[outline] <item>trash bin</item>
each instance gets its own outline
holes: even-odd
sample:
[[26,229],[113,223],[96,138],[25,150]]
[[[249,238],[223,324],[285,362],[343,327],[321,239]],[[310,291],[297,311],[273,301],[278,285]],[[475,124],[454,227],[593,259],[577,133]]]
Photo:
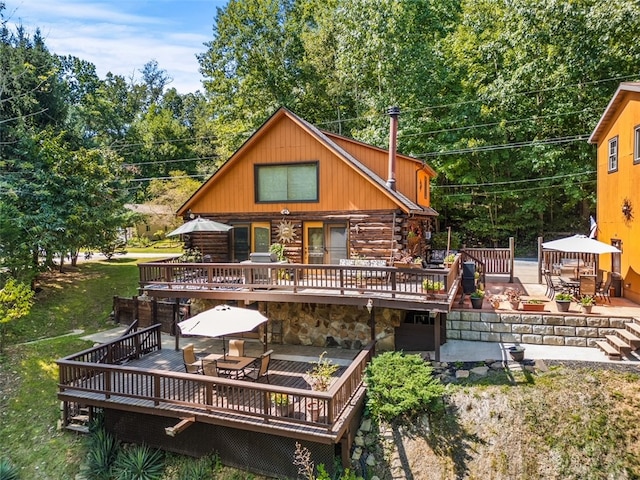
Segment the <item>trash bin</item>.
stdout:
[[614,293],[613,294],[614,297],[622,297],[622,278],[620,273],[612,273],[611,275],[612,279],[611,284],[611,289],[612,287]]
[[462,277],[463,293],[468,294],[472,293],[476,290],[475,279],[475,262],[464,262],[463,265]]

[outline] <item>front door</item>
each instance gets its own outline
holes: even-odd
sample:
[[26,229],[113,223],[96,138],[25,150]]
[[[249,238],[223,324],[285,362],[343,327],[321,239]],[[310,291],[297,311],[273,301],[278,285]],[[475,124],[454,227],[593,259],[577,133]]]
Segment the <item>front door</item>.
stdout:
[[304,263],[309,264],[321,264],[325,263],[325,239],[323,223],[321,222],[306,222],[304,228],[304,232],[305,236]]
[[304,253],[304,263],[309,264],[339,264],[340,259],[348,258],[347,228],[346,224],[325,224],[322,222],[306,222],[304,228],[304,240],[305,244]]

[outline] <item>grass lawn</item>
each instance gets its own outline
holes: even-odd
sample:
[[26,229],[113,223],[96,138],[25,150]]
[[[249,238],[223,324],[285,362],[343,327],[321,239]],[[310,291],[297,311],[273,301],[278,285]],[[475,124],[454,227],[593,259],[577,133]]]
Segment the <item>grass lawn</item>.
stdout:
[[[6,458],[19,469],[20,479],[37,480],[41,479],[74,480],[87,454],[88,436],[58,429],[60,414],[60,404],[56,398],[58,378],[57,359],[90,347],[92,342],[80,340],[81,334],[67,335],[77,328],[87,333],[114,327],[109,318],[114,296],[131,296],[137,293],[138,271],[136,259],[117,257],[110,261],[81,263],[77,268],[65,267],[65,273],[49,272],[40,276],[36,302],[30,314],[10,324],[5,351],[0,356],[0,436],[2,443],[0,458]],[[194,460],[177,455],[166,455],[164,480],[184,480],[183,468]],[[215,479],[256,479],[260,477],[217,465]],[[147,258],[139,261],[151,261]]]

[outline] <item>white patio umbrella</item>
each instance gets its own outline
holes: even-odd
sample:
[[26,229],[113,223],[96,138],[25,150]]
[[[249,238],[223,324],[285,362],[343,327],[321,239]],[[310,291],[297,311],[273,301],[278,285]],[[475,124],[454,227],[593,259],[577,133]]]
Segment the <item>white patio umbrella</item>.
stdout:
[[[542,243],[543,249],[571,253],[588,253],[592,254],[621,253],[621,251],[616,247],[586,236],[579,234],[573,236]],[[580,258],[578,258],[578,270],[580,266]]]
[[544,249],[564,252],[601,254],[612,253],[621,253],[621,251],[616,247],[583,235],[575,235],[573,236],[542,243]]
[[198,232],[227,232],[234,227],[212,220],[204,219],[199,216],[198,217],[185,223],[166,235],[169,236],[173,236]]
[[173,236],[197,232],[226,232],[233,228],[232,226],[211,220],[205,219],[198,217],[185,223],[166,235],[169,236]]
[[251,331],[259,325],[269,320],[258,311],[244,308],[232,307],[228,305],[219,305],[211,309],[202,312],[177,324],[182,335],[192,335],[210,337],[223,337],[223,353],[226,358],[226,350],[224,336],[231,334]]

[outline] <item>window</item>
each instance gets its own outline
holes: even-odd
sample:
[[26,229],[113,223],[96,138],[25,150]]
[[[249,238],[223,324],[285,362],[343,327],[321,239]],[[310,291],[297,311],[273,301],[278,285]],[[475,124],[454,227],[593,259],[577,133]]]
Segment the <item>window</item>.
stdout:
[[636,164],[640,163],[640,125],[635,127],[634,132],[634,150],[633,163]]
[[609,140],[608,161],[608,172],[614,172],[618,170],[618,138],[617,136]]
[[255,165],[255,174],[256,202],[271,202],[294,201],[304,202],[318,201],[318,162],[311,163],[288,164],[270,165]]

